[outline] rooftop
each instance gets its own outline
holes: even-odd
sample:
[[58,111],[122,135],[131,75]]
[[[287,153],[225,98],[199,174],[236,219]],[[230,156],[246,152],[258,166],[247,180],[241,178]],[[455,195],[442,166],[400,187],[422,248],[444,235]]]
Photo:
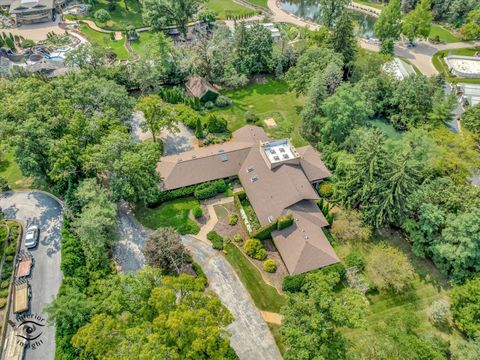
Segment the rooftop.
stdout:
[[267,142],[262,144],[262,149],[267,157],[267,158],[272,165],[278,164],[286,161],[295,159],[299,157],[299,155],[296,150],[287,138],[282,140],[273,141]]

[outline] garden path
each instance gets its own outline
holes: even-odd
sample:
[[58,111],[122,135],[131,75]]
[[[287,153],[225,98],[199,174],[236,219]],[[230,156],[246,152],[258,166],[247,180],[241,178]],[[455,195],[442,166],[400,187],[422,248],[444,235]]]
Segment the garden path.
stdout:
[[210,244],[210,243],[207,237],[208,232],[212,231],[218,221],[218,218],[215,211],[214,206],[219,205],[225,204],[233,202],[233,197],[229,197],[225,198],[215,198],[211,200],[206,200],[205,204],[207,208],[209,215],[209,219],[205,225],[201,228],[199,233],[195,237],[200,240]]

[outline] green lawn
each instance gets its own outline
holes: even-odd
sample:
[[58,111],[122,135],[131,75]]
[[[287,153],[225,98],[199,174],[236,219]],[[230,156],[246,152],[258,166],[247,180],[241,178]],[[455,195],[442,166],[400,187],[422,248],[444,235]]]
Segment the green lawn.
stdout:
[[140,36],[138,40],[132,41],[130,43],[133,50],[136,53],[141,57],[145,56],[147,52],[149,40],[154,36],[153,32],[146,31],[144,32],[140,32],[139,35]]
[[[252,15],[256,13],[257,11],[243,6],[234,2],[231,0],[208,0],[205,6],[209,9],[215,12],[218,19],[224,20],[228,17],[242,17]],[[261,0],[253,0],[254,2]]]
[[254,301],[255,305],[261,310],[279,313],[286,300],[285,296],[279,294],[275,288],[265,283],[258,269],[254,267],[238,248],[231,243],[226,245],[225,249],[227,250],[226,257],[249,292]]
[[124,39],[116,41],[111,39],[111,35],[108,33],[103,33],[93,30],[86,24],[79,24],[82,32],[92,44],[97,45],[103,48],[116,54],[118,59],[123,60],[128,59],[129,55],[127,50],[124,45]]
[[383,9],[384,8],[384,4],[382,3],[365,0],[354,0],[355,3],[357,3],[379,9]]
[[9,185],[13,189],[22,189],[29,188],[32,183],[32,179],[24,177],[16,162],[14,157],[13,150],[7,148],[7,151],[0,153],[0,176],[4,177],[8,181]]
[[402,133],[398,132],[391,124],[383,120],[379,119],[375,119],[368,121],[369,125],[370,125],[381,130],[387,138],[394,140],[398,140],[402,135]]
[[[93,8],[89,11],[92,16],[84,17],[82,18],[94,21],[99,27],[111,30],[125,30],[130,24],[137,28],[144,26],[142,16],[142,2],[135,0],[125,0],[114,2],[115,6],[115,11],[108,11],[109,0],[98,0],[94,2]],[[96,20],[93,15],[98,9],[105,9],[111,14],[111,20],[105,23],[101,23]]]
[[460,42],[463,39],[459,36],[457,36],[448,30],[441,26],[436,24],[432,24],[431,30],[429,36],[429,38],[433,38],[434,39],[438,36],[441,42],[442,41],[448,43]]
[[268,326],[273,336],[277,346],[281,354],[284,355],[286,349],[285,348],[280,331],[280,326],[275,324],[267,323]]
[[[459,336],[455,331],[448,333],[442,332],[433,326],[428,319],[427,309],[433,301],[446,298],[450,289],[448,278],[439,271],[431,261],[415,256],[411,250],[411,246],[398,232],[388,231],[384,231],[374,237],[373,242],[385,241],[386,243],[399,249],[407,256],[415,270],[418,278],[412,283],[412,288],[401,294],[394,294],[386,291],[374,293],[367,295],[370,305],[368,314],[366,318],[366,327],[358,329],[351,329],[345,330],[345,335],[353,341],[357,341],[362,338],[367,339],[375,336],[375,325],[387,318],[394,317],[403,310],[415,313],[419,320],[419,328],[421,332],[430,333],[435,333],[447,339],[454,340]],[[370,251],[373,243],[362,243],[355,246],[344,244],[339,245],[336,251],[342,259],[349,253],[350,249],[354,248],[362,253],[366,257]]]
[[139,207],[135,209],[135,215],[139,222],[146,227],[154,230],[163,227],[174,227],[181,235],[190,234],[197,234],[200,229],[197,223],[189,218],[189,214],[192,209],[199,205],[199,201],[193,198],[183,198],[164,203],[158,207],[152,208]]
[[268,118],[272,118],[278,123],[276,128],[264,128],[274,138],[291,137],[294,145],[299,146],[307,144],[300,134],[300,117],[299,115],[305,101],[304,97],[296,97],[295,93],[289,90],[286,82],[278,80],[270,79],[266,83],[250,85],[233,91],[228,91],[224,94],[233,100],[233,105],[226,109],[213,110],[216,114],[224,116],[228,121],[230,130],[234,131],[246,124],[245,117],[245,113],[248,111],[255,113],[262,121]]
[[446,50],[440,51],[434,54],[432,58],[432,62],[435,68],[441,73],[445,74],[447,81],[452,83],[463,82],[467,83],[480,84],[480,79],[466,78],[460,78],[452,75],[449,70],[443,58],[449,55],[455,55],[474,56],[478,52],[480,52],[480,47],[472,47],[470,48],[466,48]]
[[268,8],[268,0],[245,0],[248,2],[254,5],[260,6],[266,8]]

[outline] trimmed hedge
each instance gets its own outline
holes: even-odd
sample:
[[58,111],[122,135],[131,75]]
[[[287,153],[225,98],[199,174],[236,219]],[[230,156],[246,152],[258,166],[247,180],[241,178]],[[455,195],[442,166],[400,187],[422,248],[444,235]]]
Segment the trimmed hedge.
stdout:
[[272,230],[273,231],[277,229],[277,221],[275,221],[271,223],[258,229],[257,230],[252,232],[251,236],[258,239],[263,240],[271,237]]
[[194,196],[198,199],[206,199],[214,196],[220,193],[225,192],[228,187],[224,180],[220,179],[221,180],[217,180],[196,185],[187,186],[182,188],[171,190],[163,191],[159,193],[155,201],[150,202],[147,207],[153,208],[157,207],[164,202],[173,200],[184,197]]
[[212,243],[212,247],[217,250],[223,250],[223,237],[222,237],[215,231],[209,231],[211,232],[207,233],[207,239],[211,241]]
[[305,274],[300,274],[298,275],[287,275],[283,278],[282,289],[284,291],[292,293],[299,292],[305,283]]
[[292,225],[294,220],[292,214],[281,216],[271,223],[260,228],[255,231],[250,235],[253,237],[262,240],[264,240],[271,237],[271,233],[276,230],[281,230]]
[[281,230],[288,227],[292,225],[294,220],[292,215],[290,214],[282,216],[280,216],[277,220],[277,230]]

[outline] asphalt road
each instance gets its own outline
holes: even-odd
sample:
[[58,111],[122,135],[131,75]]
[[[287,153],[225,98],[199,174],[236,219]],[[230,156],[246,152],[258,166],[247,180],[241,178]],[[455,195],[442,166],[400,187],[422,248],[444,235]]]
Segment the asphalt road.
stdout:
[[[63,276],[60,267],[60,249],[62,214],[62,207],[56,200],[44,193],[35,191],[27,192],[9,192],[0,194],[0,205],[7,219],[17,219],[26,226],[33,224],[38,225],[40,229],[40,235],[38,247],[30,251],[35,259],[35,264],[32,270],[32,275],[29,281],[32,288],[31,313],[47,319],[43,308],[53,300],[59,289]],[[42,335],[37,339],[42,341],[35,349],[26,347],[25,360],[45,360],[54,359],[55,349],[55,326],[47,325],[41,328]],[[24,248],[24,242],[22,238],[22,248]]]

